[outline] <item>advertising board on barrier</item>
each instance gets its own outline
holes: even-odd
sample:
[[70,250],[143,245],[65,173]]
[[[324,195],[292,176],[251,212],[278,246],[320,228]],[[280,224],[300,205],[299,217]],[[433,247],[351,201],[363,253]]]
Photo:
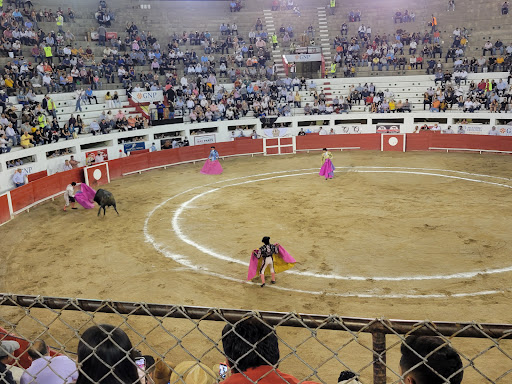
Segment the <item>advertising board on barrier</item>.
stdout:
[[354,125],[352,126],[337,126],[336,129],[337,133],[344,134],[357,134],[364,133],[366,126],[360,126]]
[[280,137],[284,137],[288,132],[288,128],[286,127],[275,127],[273,128],[269,128],[263,129],[263,131],[266,137],[271,138]]
[[127,153],[134,151],[140,150],[144,150],[145,148],[145,142],[138,142],[134,143],[130,143],[124,144],[124,152]]
[[498,131],[500,136],[512,136],[512,126],[508,125],[497,125],[496,127]]
[[400,133],[400,124],[377,124],[376,127],[376,132],[379,133]]
[[89,166],[93,164],[97,164],[106,161],[108,161],[108,156],[107,149],[99,149],[101,150],[90,151],[86,152],[85,156],[86,158],[86,165]]
[[[480,125],[463,125],[464,130],[465,134],[484,135],[486,135],[488,130],[488,126]],[[457,128],[458,130],[458,125]]]
[[131,95],[132,100],[138,103],[146,103],[158,101],[163,101],[164,99],[163,92],[164,91],[161,90],[157,91],[150,91],[132,92]]
[[194,136],[194,145],[211,144],[215,143],[216,142],[216,138],[215,134],[205,134],[207,135],[202,135]]

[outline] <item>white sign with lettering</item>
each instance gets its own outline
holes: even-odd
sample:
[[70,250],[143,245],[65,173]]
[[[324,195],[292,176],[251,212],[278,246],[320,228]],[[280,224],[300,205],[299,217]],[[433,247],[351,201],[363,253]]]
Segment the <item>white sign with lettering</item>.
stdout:
[[322,54],[298,54],[294,55],[285,55],[285,58],[288,63],[297,62],[318,62],[322,60]]
[[216,141],[215,134],[204,134],[206,135],[202,135],[194,136],[194,145],[211,144],[215,143]]
[[131,97],[132,95],[132,100],[138,103],[145,103],[159,101],[163,101],[164,99],[163,95],[163,91],[159,90],[160,91],[150,91],[132,92]]

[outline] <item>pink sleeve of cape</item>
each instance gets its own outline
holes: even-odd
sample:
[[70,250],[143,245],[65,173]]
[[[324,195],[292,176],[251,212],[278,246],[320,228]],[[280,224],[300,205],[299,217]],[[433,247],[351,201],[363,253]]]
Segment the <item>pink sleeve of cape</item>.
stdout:
[[253,279],[257,274],[258,264],[258,260],[254,253],[257,251],[253,251],[251,254],[249,265],[248,272],[247,280],[249,281]]
[[296,263],[296,261],[280,244],[278,250],[279,250],[279,254],[283,260],[284,261],[287,263]]
[[96,192],[95,190],[88,186],[84,183],[81,183],[81,191],[77,193],[76,193],[75,197],[76,201],[86,209],[90,209],[94,208],[94,199]]

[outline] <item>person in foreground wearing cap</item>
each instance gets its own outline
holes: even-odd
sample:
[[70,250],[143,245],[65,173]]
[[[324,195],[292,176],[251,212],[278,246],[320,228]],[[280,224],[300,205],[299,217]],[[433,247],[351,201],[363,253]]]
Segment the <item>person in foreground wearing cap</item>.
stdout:
[[35,383],[42,384],[65,383],[71,383],[76,381],[78,377],[78,369],[75,362],[68,357],[64,355],[50,357],[49,350],[46,344],[43,340],[36,340],[27,352],[32,360],[32,364],[23,374],[20,380],[20,384],[26,384]]
[[[261,278],[261,287],[265,287],[265,271],[269,266],[271,277],[271,283],[275,285],[276,281],[275,274],[289,269],[293,267],[296,261],[280,244],[270,244],[270,237],[266,236],[261,241],[265,244],[252,252],[249,267],[247,280],[250,280],[255,277],[258,272]],[[277,257],[274,261],[274,253]]]
[[16,384],[11,371],[8,370],[7,365],[14,361],[14,352],[20,348],[20,346],[18,342],[10,340],[4,340],[0,342],[0,383],[5,384]]

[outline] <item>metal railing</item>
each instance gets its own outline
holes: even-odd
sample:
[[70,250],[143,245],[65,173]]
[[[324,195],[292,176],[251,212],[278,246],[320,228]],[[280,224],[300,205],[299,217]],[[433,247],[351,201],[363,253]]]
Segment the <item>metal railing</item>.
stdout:
[[[280,366],[295,367],[290,373],[302,380],[332,383],[332,367],[355,372],[361,382],[379,384],[401,382],[402,377],[396,363],[388,363],[388,355],[392,361],[397,361],[398,351],[409,336],[434,336],[442,340],[443,346],[453,347],[460,356],[465,377],[464,383],[512,383],[512,341],[512,324],[464,323],[398,320],[263,311],[158,304],[5,294],[0,294],[0,325],[7,333],[28,341],[30,346],[35,339],[48,339],[56,352],[72,356],[84,332],[88,327],[108,322],[126,331],[133,343],[134,348],[149,351],[155,358],[165,361],[176,358],[190,360],[202,366],[225,357],[222,346],[223,338],[215,325],[238,324],[249,318],[255,318],[272,328],[272,333],[276,335],[281,347]],[[308,347],[312,341],[316,347],[315,354],[304,353],[304,347]],[[482,366],[481,361],[485,361],[488,354],[494,362],[493,366]],[[193,333],[194,341],[192,347],[187,340]],[[468,343],[463,339],[481,340],[476,347],[474,340]],[[168,364],[170,372],[175,373],[173,364]],[[160,345],[164,339],[170,344]],[[220,381],[221,377],[216,375],[215,380]],[[6,335],[0,334],[0,341]]]

